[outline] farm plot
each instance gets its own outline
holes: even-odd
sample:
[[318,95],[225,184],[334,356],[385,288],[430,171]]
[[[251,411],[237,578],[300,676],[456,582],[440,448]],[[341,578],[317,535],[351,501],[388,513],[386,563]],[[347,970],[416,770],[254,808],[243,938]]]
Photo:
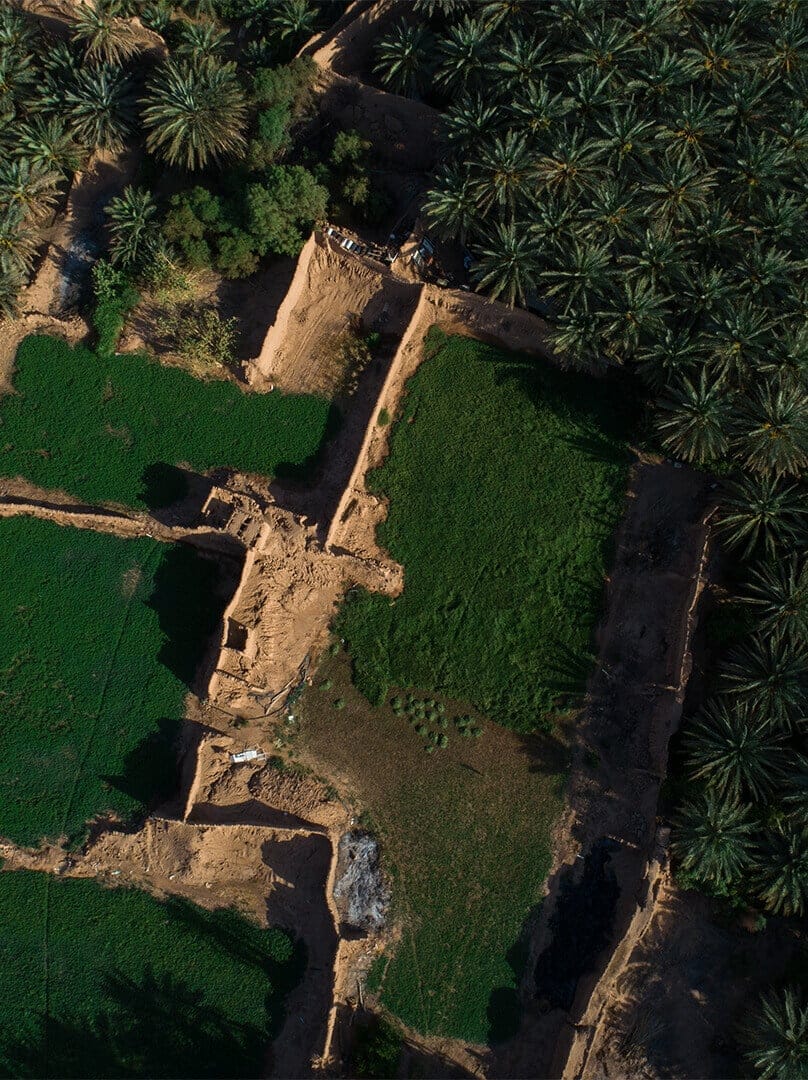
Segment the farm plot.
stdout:
[[466,338],[448,338],[434,330],[426,346],[434,352],[409,382],[401,419],[393,432],[389,459],[368,478],[368,487],[389,499],[388,518],[378,530],[379,540],[405,568],[405,590],[396,601],[359,591],[348,597],[338,624],[354,658],[356,684],[371,701],[378,704],[392,685],[439,691],[472,704],[493,720],[525,733],[547,724],[546,715],[566,692],[582,690],[590,669],[592,641],[615,529],[623,507],[629,463],[628,440],[632,418],[619,387],[560,371],[534,359],[506,353]]
[[228,910],[207,911],[181,900],[163,901],[131,889],[107,889],[89,880],[59,879],[46,874],[23,871],[0,873],[0,1070],[4,1075],[48,1077],[244,1077],[262,1075],[267,1041],[277,1033],[283,1018],[284,999],[302,975],[303,951],[281,930],[265,930]]
[[223,466],[269,476],[284,472],[305,473],[326,434],[331,409],[325,400],[309,396],[247,393],[228,381],[203,382],[176,368],[168,368],[140,356],[102,357],[83,347],[72,347],[57,339],[41,336],[26,339],[19,347],[13,393],[0,400],[0,476],[20,476],[47,488],[60,488],[87,502],[110,501],[136,506],[159,506],[180,495],[174,467],[183,463],[196,472]]
[[542,895],[542,886],[550,867],[550,829],[561,808],[561,793],[568,753],[560,737],[521,736],[476,716],[473,724],[482,734],[463,737],[465,708],[442,697],[448,746],[425,754],[425,739],[406,715],[396,715],[388,703],[375,708],[352,686],[350,658],[343,652],[323,660],[314,683],[300,701],[300,744],[317,772],[338,777],[365,813],[361,820],[381,838],[385,870],[393,874],[393,916],[402,933],[391,954],[383,956],[370,982],[386,1007],[419,1033],[455,1037],[476,1043],[497,1042],[514,1034],[521,1015],[517,991],[525,960],[525,926]]
[[175,741],[182,718],[184,697],[209,634],[213,632],[224,604],[217,566],[186,546],[169,547],[146,539],[126,540],[26,518],[0,519],[0,835],[24,845],[65,834],[76,839],[93,816],[110,812],[125,820],[139,815],[147,805],[170,794],[175,780]]

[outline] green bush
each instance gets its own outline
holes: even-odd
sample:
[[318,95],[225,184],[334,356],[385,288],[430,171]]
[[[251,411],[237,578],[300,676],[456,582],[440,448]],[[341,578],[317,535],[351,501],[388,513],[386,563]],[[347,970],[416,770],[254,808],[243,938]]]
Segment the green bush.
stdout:
[[92,270],[95,305],[92,317],[93,326],[97,336],[97,348],[100,353],[106,355],[114,353],[127,315],[139,302],[140,297],[126,272],[115,267],[108,260],[100,259],[95,264]]
[[175,249],[183,260],[193,267],[214,267],[227,278],[245,277],[254,273],[261,258],[280,255],[297,256],[312,225],[326,216],[327,192],[315,179],[312,173],[300,165],[274,165],[263,171],[261,182],[252,182],[237,174],[232,175],[230,192],[224,198],[201,186],[173,196],[163,226],[163,236]]

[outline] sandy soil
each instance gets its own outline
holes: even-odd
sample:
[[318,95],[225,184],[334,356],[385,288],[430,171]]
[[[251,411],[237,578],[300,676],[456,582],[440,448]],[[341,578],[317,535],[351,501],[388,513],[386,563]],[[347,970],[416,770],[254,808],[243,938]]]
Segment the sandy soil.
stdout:
[[429,171],[435,163],[439,150],[438,131],[440,116],[436,110],[422,102],[379,90],[362,82],[356,76],[372,66],[372,45],[380,30],[396,21],[409,7],[407,0],[381,0],[370,6],[356,2],[328,34],[309,43],[301,52],[311,55],[321,70],[318,88],[318,105],[323,122],[345,129],[356,129],[373,141],[376,154],[390,165],[407,173]]
[[302,679],[307,667],[327,643],[330,620],[345,590],[354,583],[395,596],[403,586],[402,569],[390,561],[371,562],[351,555],[325,552],[317,540],[315,527],[307,525],[303,519],[272,504],[264,509],[261,533],[246,557],[241,583],[224,615],[222,652],[209,686],[209,697],[217,706],[243,718],[260,718],[281,707],[286,693]]
[[739,924],[718,925],[704,896],[679,890],[665,873],[648,926],[634,946],[616,983],[582,1071],[567,1073],[591,1080],[666,1077],[688,1080],[693,1077],[721,1078],[742,1073],[727,1035],[763,989],[780,981],[799,949],[799,934],[783,920],[769,920],[765,934],[757,934]]

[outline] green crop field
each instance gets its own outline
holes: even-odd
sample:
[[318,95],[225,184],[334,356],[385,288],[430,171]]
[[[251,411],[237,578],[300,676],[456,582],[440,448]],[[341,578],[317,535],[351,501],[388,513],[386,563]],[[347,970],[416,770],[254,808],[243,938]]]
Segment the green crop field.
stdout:
[[598,616],[615,527],[623,509],[629,462],[627,442],[632,420],[620,388],[586,376],[563,373],[542,361],[506,353],[466,338],[448,338],[433,332],[427,345],[434,353],[409,382],[402,415],[393,432],[390,457],[369,479],[374,490],[390,498],[389,516],[379,531],[380,540],[405,569],[405,590],[397,601],[360,591],[351,595],[338,622],[353,654],[357,686],[376,703],[392,685],[440,691],[471,703],[492,719],[523,732],[540,726],[562,690],[581,691],[589,674],[593,632]]
[[21,476],[43,487],[62,489],[89,502],[110,501],[136,506],[165,504],[179,493],[173,468],[183,463],[196,472],[225,466],[269,476],[285,471],[304,472],[322,444],[330,415],[327,401],[305,396],[247,393],[228,381],[203,382],[179,369],[167,367],[139,356],[102,357],[83,347],[72,347],[57,339],[41,336],[27,338],[19,347],[13,393],[0,400],[0,476]]
[[183,713],[184,695],[209,634],[215,630],[224,601],[218,594],[219,570],[184,544],[173,547],[144,539],[126,540],[27,518],[0,519],[0,835],[26,845],[65,833],[76,839],[90,817],[110,810],[125,820],[142,812],[145,805],[172,792],[175,780],[175,741]]
[[[563,740],[545,735],[523,736],[480,719],[481,737],[463,738],[453,718],[460,709],[443,697],[449,746],[425,754],[424,740],[404,716],[395,715],[389,705],[371,706],[351,683],[350,657],[342,653],[326,658],[300,704],[301,740],[320,770],[343,778],[367,815],[367,824],[382,840],[385,870],[393,875],[393,916],[403,935],[375,972],[371,987],[380,991],[383,1004],[419,1033],[458,1037],[480,1043],[500,1040],[514,1033],[519,1021],[517,987],[524,960],[522,929],[542,897],[542,887],[550,866],[550,830],[561,808],[561,793],[568,757]],[[344,700],[344,708],[333,708],[334,700]]]
[[183,901],[161,902],[145,893],[127,889],[107,889],[91,881],[62,879],[33,872],[0,872],[0,1073],[10,1077],[246,1077],[263,1075],[266,1045],[282,1023],[285,996],[302,975],[303,953],[282,930],[265,930],[230,911],[209,912]]

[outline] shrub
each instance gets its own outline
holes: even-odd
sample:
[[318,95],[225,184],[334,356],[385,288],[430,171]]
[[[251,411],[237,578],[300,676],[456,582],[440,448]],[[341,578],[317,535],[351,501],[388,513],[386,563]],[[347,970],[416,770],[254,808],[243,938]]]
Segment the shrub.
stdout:
[[235,345],[237,337],[237,320],[233,318],[223,319],[212,306],[198,304],[176,310],[165,312],[155,320],[158,332],[168,338],[173,349],[185,360],[196,374],[208,374],[222,370],[233,362]]
[[93,326],[97,335],[97,347],[100,354],[107,355],[114,353],[128,312],[139,302],[140,297],[127,274],[122,270],[118,269],[105,259],[96,261],[92,271],[94,292],[96,303],[92,318]]

